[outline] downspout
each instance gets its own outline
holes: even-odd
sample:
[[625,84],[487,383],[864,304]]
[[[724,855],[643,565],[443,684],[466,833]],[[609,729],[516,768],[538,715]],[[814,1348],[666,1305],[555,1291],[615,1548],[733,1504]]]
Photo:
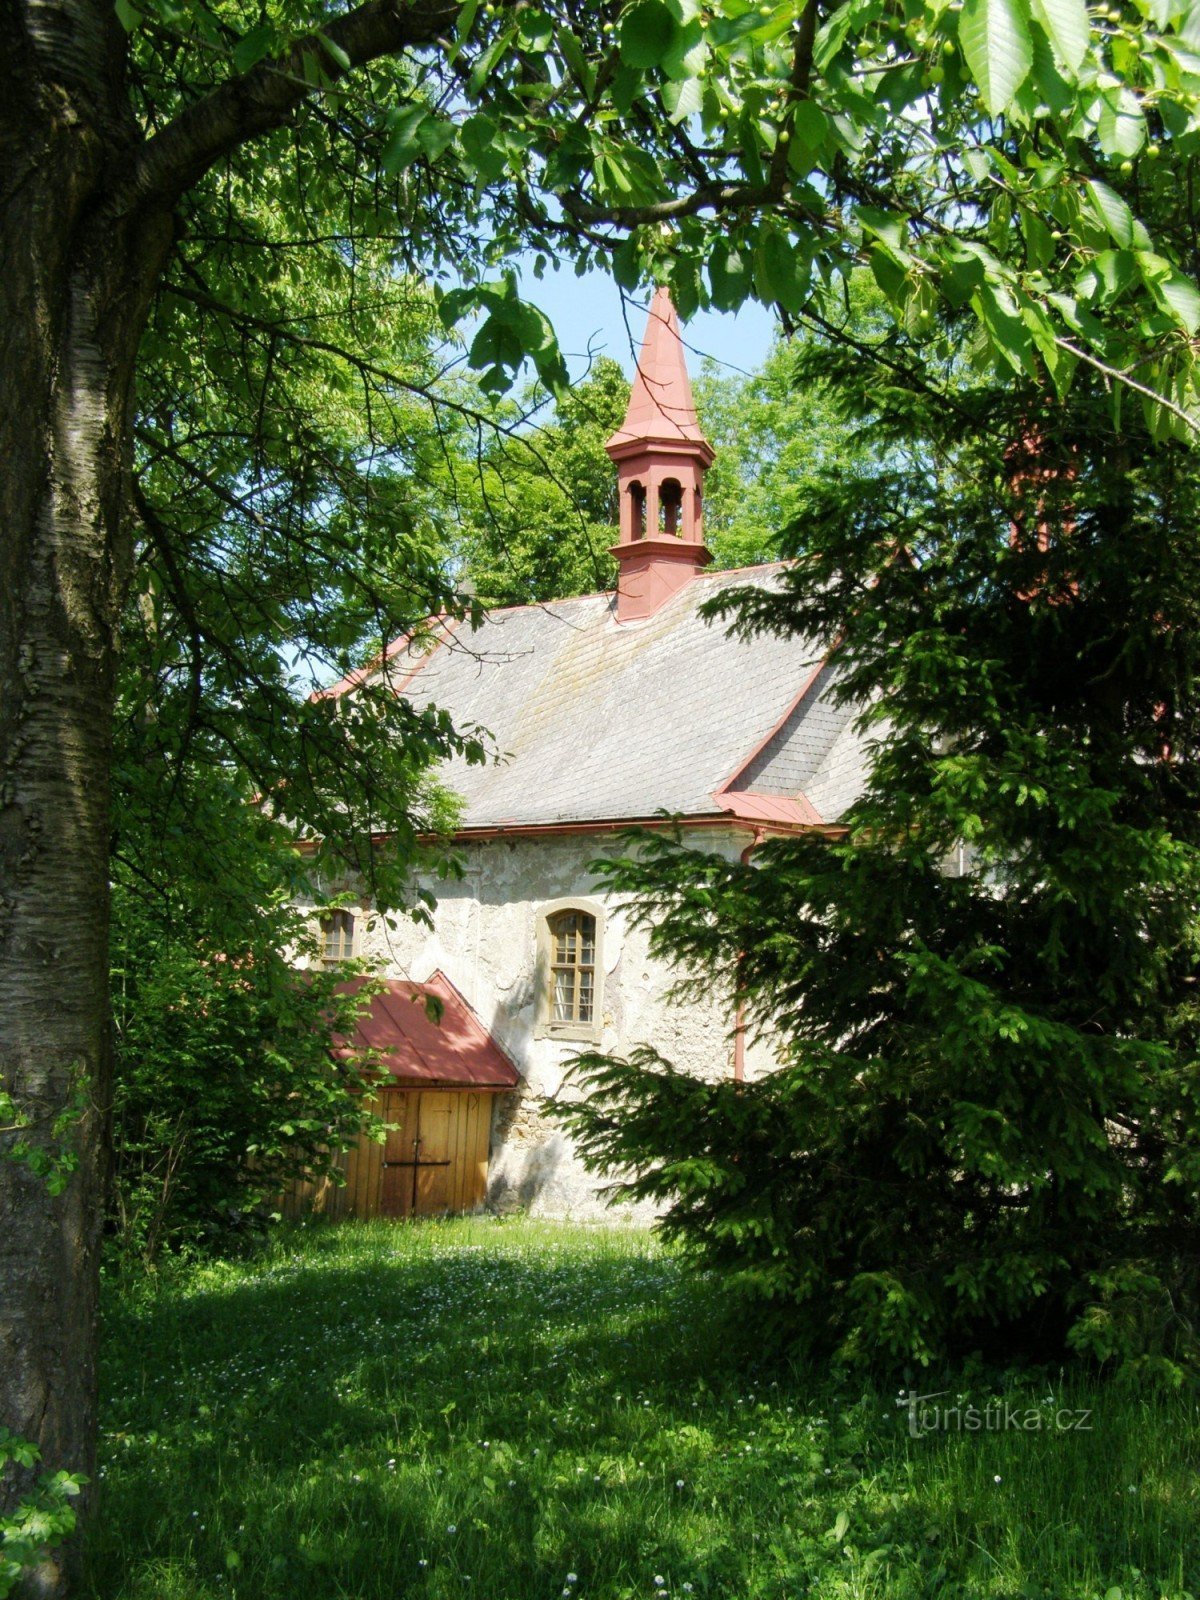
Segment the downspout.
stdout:
[[[735,1015],[735,1026],[733,1060],[733,1081],[740,1084],[745,1082],[745,1003],[740,994],[740,980],[737,984],[738,997]],[[755,829],[751,841],[741,852],[740,859],[743,866],[749,866],[752,853],[762,841],[762,829]],[[738,962],[739,972],[744,952],[739,952]]]

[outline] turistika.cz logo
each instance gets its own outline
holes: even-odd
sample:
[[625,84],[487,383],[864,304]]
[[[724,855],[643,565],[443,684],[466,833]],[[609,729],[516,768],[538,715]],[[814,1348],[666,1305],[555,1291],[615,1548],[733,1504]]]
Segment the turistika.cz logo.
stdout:
[[1052,1396],[1039,1405],[993,1399],[981,1405],[967,1402],[965,1396],[957,1396],[953,1404],[941,1405],[934,1403],[945,1399],[951,1391],[920,1394],[911,1390],[901,1391],[898,1403],[906,1407],[909,1432],[912,1437],[941,1432],[1040,1432],[1092,1430],[1092,1410],[1082,1408],[1069,1408],[1056,1405]]

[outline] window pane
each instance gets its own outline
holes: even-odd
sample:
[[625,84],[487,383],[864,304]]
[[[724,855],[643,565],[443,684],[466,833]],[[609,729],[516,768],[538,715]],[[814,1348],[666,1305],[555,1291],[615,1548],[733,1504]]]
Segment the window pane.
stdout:
[[557,970],[554,975],[555,980],[554,993],[555,1000],[554,1017],[556,1021],[570,1021],[575,1019],[575,973],[570,970]]

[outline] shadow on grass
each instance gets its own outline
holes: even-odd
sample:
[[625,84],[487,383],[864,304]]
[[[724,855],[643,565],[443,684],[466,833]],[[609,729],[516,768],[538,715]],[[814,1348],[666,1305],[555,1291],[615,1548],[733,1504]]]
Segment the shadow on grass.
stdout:
[[349,1224],[287,1235],[262,1262],[199,1269],[115,1299],[106,1322],[103,1503],[90,1540],[91,1593],[106,1600],[222,1596],[275,1600],[473,1595],[489,1600],[698,1594],[744,1597],[978,1595],[1160,1596],[1199,1586],[1193,1401],[1073,1394],[1096,1418],[1088,1433],[1010,1431],[911,1438],[896,1397],[770,1371],[754,1364],[754,1333],[712,1281],[689,1276],[636,1233],[458,1222],[409,1228]]

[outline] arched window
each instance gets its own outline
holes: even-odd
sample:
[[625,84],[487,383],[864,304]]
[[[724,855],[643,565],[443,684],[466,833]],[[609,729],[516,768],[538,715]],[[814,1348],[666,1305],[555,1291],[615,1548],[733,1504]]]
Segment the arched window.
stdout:
[[641,482],[635,480],[629,484],[628,492],[631,505],[630,525],[632,538],[637,539],[645,537],[646,531],[646,488]]
[[594,1019],[596,939],[596,918],[588,913],[580,911],[561,911],[550,917],[551,1021],[557,1023],[591,1023]]
[[537,1027],[539,1036],[595,1041],[601,1037],[603,910],[597,902],[557,901],[545,907],[539,921],[538,942],[540,1000]]
[[678,480],[671,478],[662,481],[659,492],[659,532],[672,536],[678,536],[681,531],[682,509],[682,487]]
[[320,920],[322,929],[324,961],[328,964],[349,960],[354,956],[355,917],[352,912],[342,909],[336,909],[322,913]]

